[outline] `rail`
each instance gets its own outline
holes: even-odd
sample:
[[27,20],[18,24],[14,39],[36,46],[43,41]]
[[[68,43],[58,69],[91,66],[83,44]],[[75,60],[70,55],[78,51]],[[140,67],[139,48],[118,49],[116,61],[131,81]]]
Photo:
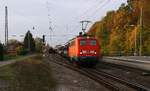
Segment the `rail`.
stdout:
[[111,74],[105,72],[101,70],[95,69],[97,70],[93,70],[94,72],[100,75],[104,76],[108,78],[110,78],[121,83],[131,87],[137,90],[138,91],[149,91],[150,89],[150,88],[145,87],[142,85],[135,83],[125,80],[121,79],[118,77]]
[[[56,61],[52,61],[67,68],[71,69],[80,73],[92,79],[101,84],[104,84],[104,86],[114,91],[120,91],[121,89],[121,88],[108,81],[109,80],[102,78],[105,77],[112,80],[117,81],[119,83],[123,84],[128,87],[135,89],[138,91],[150,91],[150,89],[143,86],[139,84],[131,82],[121,79],[118,77],[114,76],[111,74],[105,73],[107,72],[100,71],[96,69],[92,69],[91,71],[91,69],[79,68],[72,66],[73,65],[65,61],[61,61],[63,60],[59,61],[55,60]],[[68,59],[63,59],[66,60]]]
[[[82,68],[77,68],[79,67],[71,66],[73,65],[65,61],[64,60],[62,64],[62,60],[60,63],[58,60],[56,60],[51,61],[57,64],[65,67],[75,71],[87,77],[88,77],[102,85],[103,85],[107,88],[113,91],[119,91],[119,88],[113,84],[102,78],[95,74],[91,72],[84,71]],[[56,55],[55,57],[57,57]]]

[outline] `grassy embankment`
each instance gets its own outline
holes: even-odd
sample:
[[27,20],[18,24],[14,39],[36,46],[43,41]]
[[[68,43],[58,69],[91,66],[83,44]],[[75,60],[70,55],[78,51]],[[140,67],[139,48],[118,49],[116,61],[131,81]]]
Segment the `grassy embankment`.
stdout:
[[56,83],[52,76],[51,72],[51,68],[50,68],[49,64],[48,64],[44,61],[43,60],[42,56],[34,56],[36,57],[29,58],[25,60],[19,61],[15,63],[5,66],[1,67],[0,70],[0,79],[2,79],[8,81],[10,85],[11,89],[11,91],[50,91],[50,89],[54,88],[56,85]]
[[23,57],[18,55],[16,56],[5,55],[4,58],[3,62],[4,61],[11,60],[21,58],[19,57]]

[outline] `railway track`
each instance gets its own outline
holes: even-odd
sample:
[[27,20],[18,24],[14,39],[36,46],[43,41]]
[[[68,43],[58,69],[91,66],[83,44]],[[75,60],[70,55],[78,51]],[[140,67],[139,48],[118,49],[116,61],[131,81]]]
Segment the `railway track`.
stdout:
[[68,60],[67,62],[65,58],[63,58],[60,56],[56,54],[55,55],[55,56],[50,54],[53,58],[53,62],[57,64],[61,65],[65,67],[80,73],[94,80],[100,84],[103,85],[112,91],[150,91],[148,90],[150,89],[146,88],[145,87],[135,83],[129,82],[126,81],[117,77],[102,71],[98,70],[99,69],[94,69],[80,68],[72,66],[73,65],[68,62]]
[[94,72],[109,79],[112,79],[120,83],[124,84],[137,90],[138,91],[150,91],[150,89],[143,86],[139,84],[127,81],[127,80],[120,79],[120,78],[111,74],[105,72],[101,70],[95,69],[91,69],[93,70],[89,70]]
[[71,64],[66,61],[65,60],[67,59],[64,59],[63,63],[62,61],[60,62],[61,61],[57,59],[61,59],[59,58],[61,57],[57,56],[54,57],[58,57],[57,58],[53,60],[53,62],[60,65],[75,71],[81,74],[86,76],[87,77],[88,77],[97,82],[104,85],[104,86],[113,91],[119,91],[119,88],[115,86],[109,82],[95,74],[90,73],[92,72],[87,72],[83,70],[80,68],[78,68],[71,65],[73,64]]
[[132,72],[136,73],[140,75],[144,75],[142,76],[146,75],[150,75],[150,71],[140,69],[127,66],[123,65],[116,64],[104,62],[102,60],[101,64],[99,64],[95,67],[100,68],[113,69],[121,69],[128,72]]

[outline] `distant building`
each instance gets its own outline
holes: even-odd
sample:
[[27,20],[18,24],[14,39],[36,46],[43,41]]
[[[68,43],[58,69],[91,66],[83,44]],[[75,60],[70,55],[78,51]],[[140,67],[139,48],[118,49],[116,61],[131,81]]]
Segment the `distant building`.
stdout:
[[19,47],[23,47],[23,43],[17,42],[11,42],[13,43],[8,43],[7,52],[8,55],[15,56],[17,55],[17,48]]

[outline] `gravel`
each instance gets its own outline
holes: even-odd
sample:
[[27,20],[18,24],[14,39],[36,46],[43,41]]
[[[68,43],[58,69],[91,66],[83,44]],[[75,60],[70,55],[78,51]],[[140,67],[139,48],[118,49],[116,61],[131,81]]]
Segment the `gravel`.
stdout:
[[104,91],[110,91],[102,85],[101,85],[87,77],[83,75],[79,74],[79,73],[64,67],[59,65],[52,62],[52,60],[56,59],[54,57],[57,55],[50,55],[49,59],[53,74],[53,75],[57,81],[58,85],[58,87],[53,91],[101,91],[99,90]]

